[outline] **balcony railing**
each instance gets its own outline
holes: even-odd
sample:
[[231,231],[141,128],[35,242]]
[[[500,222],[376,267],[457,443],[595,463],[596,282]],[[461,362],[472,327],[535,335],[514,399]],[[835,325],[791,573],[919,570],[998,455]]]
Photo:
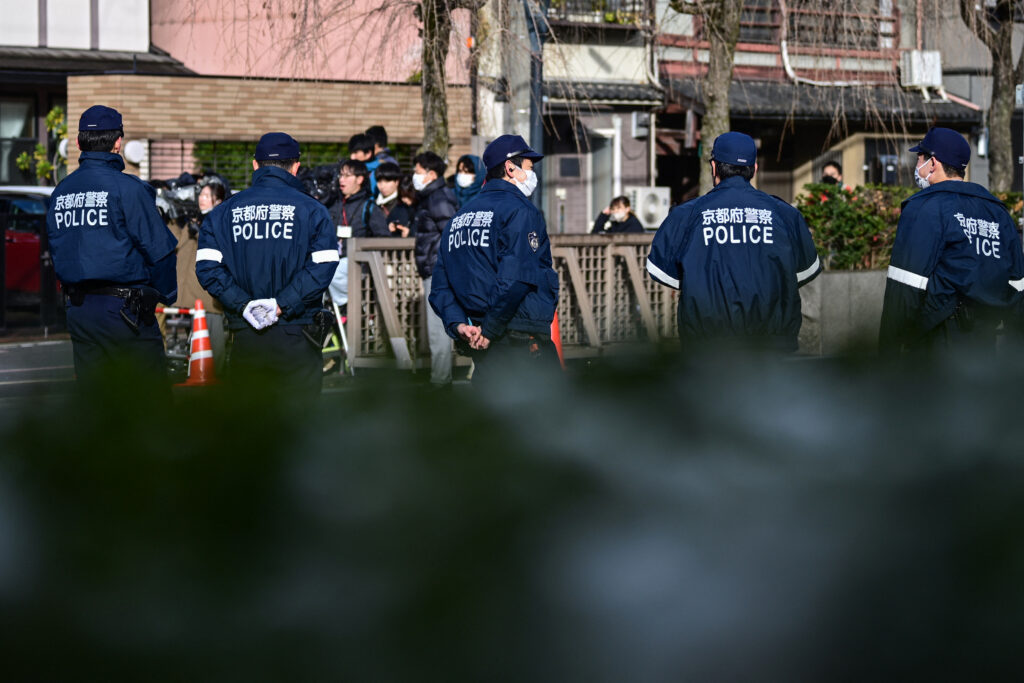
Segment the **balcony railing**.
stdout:
[[[899,15],[891,0],[837,0],[827,3],[816,0],[788,0],[787,5],[788,11],[787,40],[791,46],[874,52],[897,49],[899,43]],[[782,36],[782,13],[777,0],[746,0],[741,19],[739,43],[760,44],[777,44]],[[704,38],[702,27],[698,31],[698,38]]]
[[586,24],[629,27],[641,25],[646,22],[649,16],[647,0],[551,0],[548,12],[548,20],[553,23]]

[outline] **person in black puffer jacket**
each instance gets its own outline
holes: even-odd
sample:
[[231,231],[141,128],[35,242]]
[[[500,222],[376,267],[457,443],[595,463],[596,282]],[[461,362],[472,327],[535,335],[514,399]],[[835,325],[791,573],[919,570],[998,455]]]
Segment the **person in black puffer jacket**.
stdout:
[[[444,175],[447,165],[437,154],[428,151],[417,155],[414,160],[413,183],[419,193],[419,200],[413,220],[415,235],[415,259],[418,272],[423,280],[425,303],[429,297],[431,277],[437,258],[439,244],[456,210],[456,200],[453,190],[446,186]],[[442,321],[428,304],[426,312],[432,371],[430,382],[436,386],[451,385],[452,341],[445,330]]]

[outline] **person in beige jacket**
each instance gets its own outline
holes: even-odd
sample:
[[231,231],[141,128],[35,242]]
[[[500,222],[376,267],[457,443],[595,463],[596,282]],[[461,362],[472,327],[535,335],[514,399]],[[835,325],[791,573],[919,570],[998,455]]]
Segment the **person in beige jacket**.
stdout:
[[198,203],[202,216],[191,221],[183,228],[171,223],[170,228],[178,240],[177,249],[177,265],[178,297],[174,305],[183,308],[193,308],[197,299],[202,301],[205,311],[215,365],[218,373],[223,371],[225,356],[225,340],[223,306],[220,302],[200,286],[196,273],[196,257],[198,246],[198,235],[202,227],[202,223],[209,211],[223,201],[226,195],[225,186],[217,182],[210,182],[203,186],[198,197]]

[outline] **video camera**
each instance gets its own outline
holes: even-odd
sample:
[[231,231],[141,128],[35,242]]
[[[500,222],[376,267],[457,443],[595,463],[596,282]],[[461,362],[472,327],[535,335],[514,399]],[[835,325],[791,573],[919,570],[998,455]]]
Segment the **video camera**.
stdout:
[[312,169],[301,168],[297,177],[303,184],[306,192],[326,206],[333,204],[340,192],[338,183],[339,175],[338,164],[329,164],[316,167]]
[[209,173],[197,178],[185,172],[177,178],[165,181],[149,181],[156,190],[156,206],[163,220],[168,223],[173,223],[180,227],[188,227],[190,236],[196,236],[203,217],[198,205],[198,197],[205,184],[218,183],[224,185],[227,194],[231,194],[226,182],[221,176]]

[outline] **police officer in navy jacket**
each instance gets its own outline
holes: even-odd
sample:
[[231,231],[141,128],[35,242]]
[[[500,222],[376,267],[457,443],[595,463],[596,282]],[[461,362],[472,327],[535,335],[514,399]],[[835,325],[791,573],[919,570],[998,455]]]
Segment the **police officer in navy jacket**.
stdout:
[[656,233],[646,266],[653,280],[679,290],[678,327],[684,346],[697,340],[730,339],[752,347],[795,352],[802,319],[799,288],[814,279],[822,268],[803,215],[784,201],[753,188],[750,183],[757,169],[755,140],[740,132],[727,132],[714,141],[711,164],[715,186],[710,192],[673,210]]
[[338,265],[339,257],[334,227],[327,208],[306,193],[295,175],[299,169],[300,145],[286,133],[266,133],[256,146],[251,187],[227,199],[208,215],[209,230],[200,232],[196,271],[200,284],[223,303],[233,341],[229,363],[229,374],[269,372],[294,381],[298,387],[319,392],[322,366],[321,349],[302,332],[322,307],[322,297]]
[[64,179],[53,192],[47,217],[47,229],[55,270],[67,294],[67,323],[72,341],[76,373],[79,381],[90,382],[99,378],[102,367],[111,361],[132,362],[142,378],[165,382],[165,360],[162,337],[153,312],[158,302],[173,303],[177,294],[175,238],[157,213],[154,189],[134,176],[123,173],[124,163],[120,155],[124,135],[121,115],[115,110],[98,104],[86,110],[80,117],[78,139],[80,151],[79,168]]
[[960,342],[983,343],[994,349],[997,328],[1002,321],[1015,329],[1018,323],[1018,307],[1024,285],[1024,261],[1021,240],[1003,203],[978,184],[963,181],[970,158],[970,146],[961,134],[947,128],[931,128],[921,142],[909,150],[917,154],[915,180],[923,189],[904,201],[890,260],[880,331],[880,349],[887,354],[944,347]]
[[502,135],[486,148],[482,159],[488,170],[488,179],[480,193],[457,212],[441,239],[429,302],[443,322],[449,335],[469,348],[476,364],[474,382],[488,379],[499,365],[515,365],[524,362],[547,369],[558,369],[557,352],[549,336],[558,296],[558,278],[552,267],[552,257],[544,217],[529,199],[538,181],[532,165],[542,159],[520,136]]

